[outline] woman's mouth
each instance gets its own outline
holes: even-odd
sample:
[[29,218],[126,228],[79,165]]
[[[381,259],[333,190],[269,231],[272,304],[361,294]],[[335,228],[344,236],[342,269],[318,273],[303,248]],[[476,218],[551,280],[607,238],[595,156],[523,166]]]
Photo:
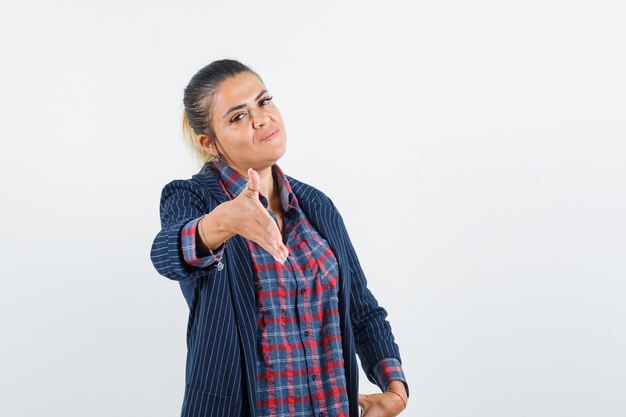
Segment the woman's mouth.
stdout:
[[276,137],[277,133],[277,130],[272,130],[266,134],[259,140],[262,142],[263,142],[271,140]]

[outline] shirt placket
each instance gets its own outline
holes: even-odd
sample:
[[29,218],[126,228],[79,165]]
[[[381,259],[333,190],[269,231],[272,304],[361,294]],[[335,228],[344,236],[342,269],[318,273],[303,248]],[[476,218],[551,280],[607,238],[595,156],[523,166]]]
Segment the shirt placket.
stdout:
[[[307,274],[312,274],[315,272],[307,266],[305,270],[298,270],[296,277],[296,281],[298,286],[297,293],[297,298],[298,324],[305,358],[307,366],[308,385],[311,397],[314,416],[319,417],[326,417],[327,413],[323,388],[320,362],[317,349],[315,347],[315,336],[314,331],[315,327],[314,322],[315,318],[311,315],[310,310],[311,303],[317,301],[317,297],[313,292],[315,288],[313,284],[316,277],[307,278]],[[306,259],[298,263],[301,265],[309,265]]]

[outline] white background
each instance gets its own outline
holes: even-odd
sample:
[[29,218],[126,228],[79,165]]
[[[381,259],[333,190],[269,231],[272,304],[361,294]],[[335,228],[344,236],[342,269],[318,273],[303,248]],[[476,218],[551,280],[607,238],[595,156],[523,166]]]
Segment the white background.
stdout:
[[[10,417],[177,416],[183,395],[187,308],[177,283],[155,273],[149,258],[150,245],[159,228],[158,206],[161,188],[173,178],[188,178],[199,169],[181,141],[182,90],[195,72],[216,58],[237,58],[261,73],[288,125],[288,152],[279,164],[286,173],[320,188],[332,198],[343,215],[375,296],[388,311],[412,391],[407,416],[626,416],[626,286],[625,195],[626,33],[623,1],[391,1],[281,2],[47,1],[3,2],[0,15],[1,206],[0,357],[0,415]],[[362,392],[377,391],[362,377]]]

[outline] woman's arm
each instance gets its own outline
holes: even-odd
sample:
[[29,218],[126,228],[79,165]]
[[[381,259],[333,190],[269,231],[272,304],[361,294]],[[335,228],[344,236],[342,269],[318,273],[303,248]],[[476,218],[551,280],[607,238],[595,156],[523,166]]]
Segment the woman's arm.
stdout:
[[[175,280],[186,280],[195,279],[206,274],[207,267],[216,263],[211,258],[206,266],[197,258],[210,248],[216,248],[232,236],[238,234],[259,244],[279,262],[284,262],[289,252],[282,241],[282,236],[278,227],[258,198],[258,193],[259,185],[258,175],[253,170],[248,188],[240,193],[235,199],[219,204],[211,198],[207,199],[192,181],[184,180],[176,180],[164,186],[161,199],[161,220],[162,228],[153,241],[151,257],[154,266],[162,275]],[[201,239],[196,239],[196,228]],[[201,218],[196,224],[192,221]]]
[[[356,350],[360,357],[364,369],[369,379],[374,383],[379,384],[373,372],[375,365],[385,358],[396,358],[399,364],[401,360],[399,350],[392,333],[390,323],[386,320],[387,314],[385,309],[379,305],[377,300],[367,286],[367,280],[361,266],[355,250],[350,239],[341,215],[337,212],[338,222],[348,257],[347,263],[350,269],[350,310]],[[382,391],[387,387],[381,387]],[[334,203],[333,208],[337,210]]]
[[155,268],[161,275],[174,280],[194,280],[207,274],[209,270],[192,266],[185,261],[183,254],[181,233],[187,223],[193,219],[199,218],[216,207],[218,202],[204,197],[197,185],[188,180],[174,180],[164,187],[161,194],[160,209],[161,229],[154,238],[151,249],[151,260]]
[[408,398],[408,386],[402,370],[399,350],[392,333],[390,325],[386,319],[387,312],[378,302],[367,286],[367,281],[341,216],[331,200],[332,206],[337,215],[341,234],[344,238],[350,272],[350,310],[356,350],[369,380],[378,385],[384,393],[359,396],[359,402],[364,412],[363,417],[370,415],[395,416],[405,409]]
[[223,244],[226,240],[235,235],[226,224],[227,213],[230,208],[228,206],[230,202],[224,202],[216,207],[213,211],[203,216],[198,223],[197,228],[200,239],[197,241],[198,247],[197,249],[200,256],[209,253],[209,247],[213,251]]

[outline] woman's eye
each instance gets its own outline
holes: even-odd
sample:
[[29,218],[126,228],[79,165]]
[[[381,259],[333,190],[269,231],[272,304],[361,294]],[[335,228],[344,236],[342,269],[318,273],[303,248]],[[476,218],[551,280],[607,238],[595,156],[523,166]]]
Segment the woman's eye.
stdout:
[[244,117],[244,113],[239,113],[235,115],[230,119],[231,123],[232,123],[236,122],[240,120]]
[[269,96],[261,100],[259,104],[262,106],[268,104],[273,98],[273,96]]

